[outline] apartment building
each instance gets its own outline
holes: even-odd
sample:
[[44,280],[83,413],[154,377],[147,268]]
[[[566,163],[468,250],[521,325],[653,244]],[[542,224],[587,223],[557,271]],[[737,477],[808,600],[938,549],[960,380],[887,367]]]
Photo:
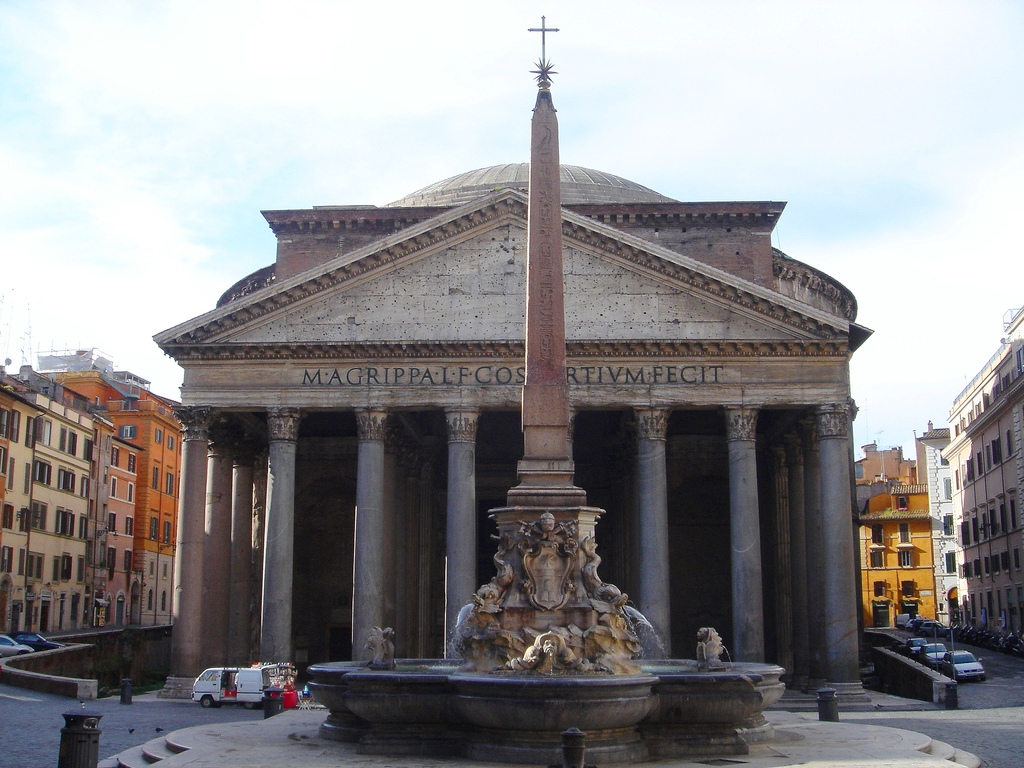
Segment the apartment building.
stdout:
[[1019,494],[1024,483],[1024,459],[1021,448],[1021,433],[1024,416],[1024,308],[1007,311],[1000,347],[954,401],[949,418],[951,432],[949,445],[941,452],[951,466],[954,518],[962,550],[959,585],[960,603],[966,619],[994,629],[1007,628],[1024,631],[1024,570],[1022,560],[1024,539]]
[[917,471],[922,484],[926,486],[931,520],[931,531],[936,591],[936,609],[935,618],[946,624],[960,620],[959,604],[958,541],[953,504],[952,475],[949,463],[942,455],[942,451],[950,442],[950,432],[948,428],[936,428],[929,420],[926,431],[916,439]]

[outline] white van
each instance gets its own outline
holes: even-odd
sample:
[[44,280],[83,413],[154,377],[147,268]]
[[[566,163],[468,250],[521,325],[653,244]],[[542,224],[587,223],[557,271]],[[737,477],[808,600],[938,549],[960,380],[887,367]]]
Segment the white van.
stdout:
[[295,669],[291,664],[262,664],[249,667],[215,667],[204,670],[197,678],[193,686],[192,701],[198,701],[203,708],[218,707],[225,703],[241,704],[249,710],[262,705],[264,689],[272,685],[282,687],[287,683],[294,683]]

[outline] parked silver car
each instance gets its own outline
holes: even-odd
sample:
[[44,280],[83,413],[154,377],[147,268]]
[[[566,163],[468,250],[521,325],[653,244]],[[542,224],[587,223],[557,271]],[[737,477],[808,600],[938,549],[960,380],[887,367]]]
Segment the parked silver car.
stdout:
[[17,642],[5,634],[0,634],[0,656],[6,657],[24,654],[34,652],[31,647]]
[[973,654],[967,651],[948,651],[943,657],[939,665],[939,671],[957,681],[975,679],[982,681],[986,681],[986,673],[980,659],[975,658]]

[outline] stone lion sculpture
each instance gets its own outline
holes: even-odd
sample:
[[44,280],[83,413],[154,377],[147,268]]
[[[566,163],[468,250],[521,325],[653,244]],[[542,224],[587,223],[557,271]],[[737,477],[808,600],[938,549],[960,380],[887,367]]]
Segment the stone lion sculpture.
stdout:
[[392,628],[373,627],[370,631],[366,647],[371,651],[371,660],[369,664],[370,669],[389,670],[395,669],[394,650],[394,632]]
[[718,633],[713,627],[701,627],[697,633],[697,639],[696,658],[699,664],[710,666],[710,665],[721,665],[721,654],[726,651]]

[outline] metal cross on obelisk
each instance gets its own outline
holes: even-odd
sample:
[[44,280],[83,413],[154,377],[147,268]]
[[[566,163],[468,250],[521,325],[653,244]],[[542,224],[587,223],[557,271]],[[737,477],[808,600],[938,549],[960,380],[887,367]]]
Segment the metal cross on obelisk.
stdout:
[[[566,374],[565,325],[558,127],[550,91],[550,63],[542,59],[537,79],[539,88],[532,120],[527,244],[526,335],[526,373],[522,396],[522,422],[524,437],[524,455],[518,466],[520,485],[509,491],[509,503],[531,506],[568,506],[585,504],[585,492],[573,485],[573,463],[569,456],[569,401]],[[541,34],[557,30],[546,27],[542,16]]]
[[528,32],[540,32],[542,37],[542,47],[541,62],[546,62],[546,33],[551,32],[556,32],[561,31],[557,28],[546,28],[546,17],[542,15],[542,25],[538,28],[528,28]]

